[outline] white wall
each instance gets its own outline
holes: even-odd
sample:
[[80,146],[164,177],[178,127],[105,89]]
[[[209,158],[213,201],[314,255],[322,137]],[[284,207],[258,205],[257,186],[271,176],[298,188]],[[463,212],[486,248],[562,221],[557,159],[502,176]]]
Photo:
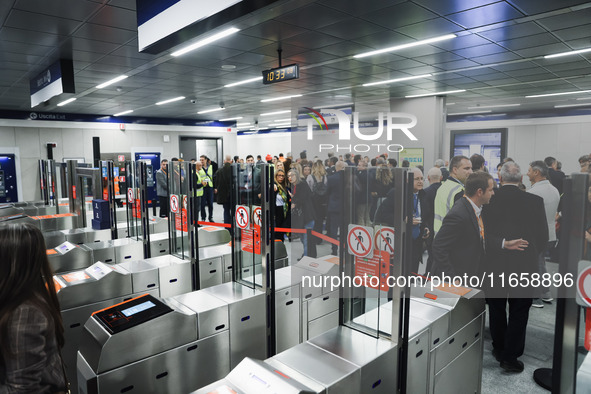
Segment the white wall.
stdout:
[[[236,152],[237,148],[236,131],[222,127],[186,126],[151,125],[126,124],[126,131],[119,131],[119,124],[105,123],[71,122],[61,122],[0,119],[0,153],[9,153],[9,149],[19,148],[21,174],[17,174],[22,190],[22,200],[37,200],[41,199],[38,183],[38,159],[47,159],[46,146],[47,142],[54,142],[58,145],[53,151],[54,159],[61,162],[63,158],[83,157],[87,163],[92,163],[93,157],[92,139],[96,136],[100,137],[100,145],[101,153],[129,152],[135,151],[142,147],[158,147],[165,159],[179,155],[179,146],[180,136],[223,137],[224,154]],[[162,142],[165,135],[169,136],[169,142]]]
[[278,156],[279,152],[285,155],[289,152],[291,152],[291,133],[287,132],[277,132],[273,133],[252,135],[241,135],[237,137],[237,148],[234,153],[229,153],[232,155],[238,155],[242,158],[245,158],[248,154],[252,154],[255,158],[259,153],[264,161],[266,155]]
[[515,160],[522,167],[522,171],[526,172],[529,162],[536,160],[541,160],[550,155],[562,162],[562,171],[568,174],[579,170],[578,158],[584,154],[591,154],[591,116],[574,116],[570,117],[541,118],[522,120],[508,120],[447,123],[444,138],[444,147],[445,159],[449,159],[450,135],[450,130],[508,128],[507,155]]

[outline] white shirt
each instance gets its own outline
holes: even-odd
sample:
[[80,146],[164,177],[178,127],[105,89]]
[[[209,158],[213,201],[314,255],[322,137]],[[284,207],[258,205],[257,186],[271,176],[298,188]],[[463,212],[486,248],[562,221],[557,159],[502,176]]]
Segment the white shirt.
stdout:
[[547,223],[548,225],[549,241],[556,241],[555,223],[555,219],[560,199],[559,191],[547,180],[543,180],[535,183],[527,192],[534,194],[543,198],[544,202]]

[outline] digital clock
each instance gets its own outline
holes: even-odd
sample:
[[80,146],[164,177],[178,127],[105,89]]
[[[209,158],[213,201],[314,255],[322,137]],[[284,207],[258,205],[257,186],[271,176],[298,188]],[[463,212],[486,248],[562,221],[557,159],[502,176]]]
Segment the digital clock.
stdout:
[[262,71],[264,84],[270,84],[299,78],[299,66],[296,64],[286,66]]

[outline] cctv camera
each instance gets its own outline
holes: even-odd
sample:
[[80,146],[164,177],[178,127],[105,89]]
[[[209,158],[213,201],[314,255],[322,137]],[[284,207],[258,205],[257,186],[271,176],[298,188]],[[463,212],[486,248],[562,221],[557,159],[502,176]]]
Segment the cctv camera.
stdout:
[[196,102],[196,101],[197,100],[193,99],[189,101],[193,104],[197,103]]

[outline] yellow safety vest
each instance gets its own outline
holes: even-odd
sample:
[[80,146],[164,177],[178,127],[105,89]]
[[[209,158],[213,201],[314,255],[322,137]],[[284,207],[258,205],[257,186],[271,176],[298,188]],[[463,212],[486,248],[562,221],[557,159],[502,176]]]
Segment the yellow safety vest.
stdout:
[[437,191],[434,203],[434,230],[436,234],[439,231],[442,225],[443,219],[451,209],[453,207],[456,194],[464,190],[464,186],[454,180],[448,179],[442,183],[441,187]]
[[208,186],[213,188],[213,184],[212,180],[213,176],[212,174],[213,170],[211,164],[206,171],[202,167],[201,171],[203,171],[203,178],[206,178],[208,182]]
[[[202,183],[203,179],[206,175],[203,169],[200,169],[197,173],[197,183],[200,184]],[[203,192],[203,187],[196,189],[196,197],[199,197],[203,195],[204,191]]]

